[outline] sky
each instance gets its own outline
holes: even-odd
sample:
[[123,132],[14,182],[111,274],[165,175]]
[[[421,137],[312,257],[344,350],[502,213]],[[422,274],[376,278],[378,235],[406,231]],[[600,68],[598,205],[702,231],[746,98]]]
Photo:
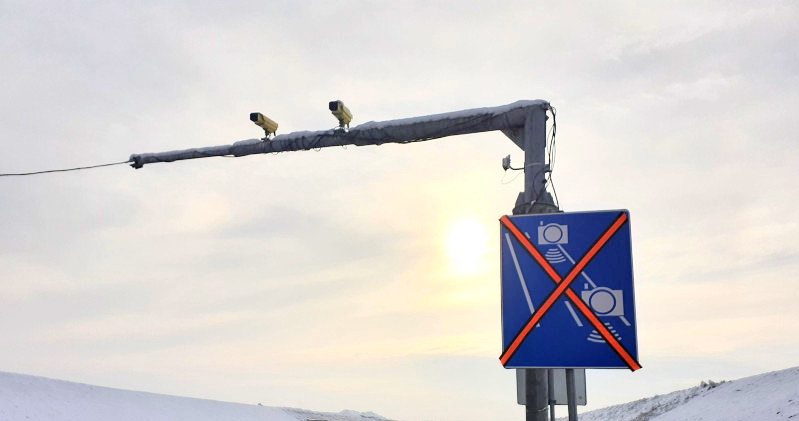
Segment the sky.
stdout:
[[[126,161],[130,154],[225,144],[263,135],[247,116],[258,110],[279,123],[278,134],[335,127],[326,102],[341,98],[353,112],[355,124],[506,104],[523,99],[545,99],[557,108],[557,156],[553,179],[563,211],[630,209],[641,370],[588,370],[588,410],[699,384],[700,379],[730,379],[799,365],[797,176],[799,120],[792,115],[799,104],[799,6],[789,1],[624,2],[288,1],[57,2],[0,0],[0,174]],[[498,131],[406,145],[367,146],[148,165],[138,171],[122,165],[92,170],[0,179],[0,370],[149,392],[325,411],[362,410],[406,421],[522,419],[525,410],[515,403],[515,373],[501,368],[498,217],[510,213],[524,178],[501,169],[502,156],[522,163],[523,153]]]

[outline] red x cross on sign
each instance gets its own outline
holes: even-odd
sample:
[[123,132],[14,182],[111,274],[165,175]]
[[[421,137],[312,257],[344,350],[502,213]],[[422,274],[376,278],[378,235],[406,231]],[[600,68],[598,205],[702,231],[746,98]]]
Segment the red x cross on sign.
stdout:
[[621,213],[604,233],[596,240],[583,257],[579,259],[565,277],[561,277],[541,253],[512,221],[507,216],[503,216],[500,221],[540,266],[548,276],[557,286],[537,309],[533,312],[532,316],[519,332],[500,358],[501,363],[505,366],[525,339],[561,296],[565,295],[593,326],[606,342],[622,359],[633,372],[642,367],[599,319],[596,315],[570,287],[572,283],[613,236],[628,221],[626,213]]

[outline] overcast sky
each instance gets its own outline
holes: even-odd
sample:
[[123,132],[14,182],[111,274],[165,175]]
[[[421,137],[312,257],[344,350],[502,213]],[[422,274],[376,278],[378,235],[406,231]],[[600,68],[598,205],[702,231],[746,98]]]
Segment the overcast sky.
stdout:
[[[332,1],[106,2],[0,1],[0,173],[122,162],[135,153],[225,144],[263,134],[246,117],[261,110],[280,124],[278,133],[331,128],[337,124],[326,108],[329,100],[342,99],[354,113],[353,124],[506,104],[522,99],[546,99],[558,109],[558,151],[554,181],[564,211],[628,208],[631,212],[641,370],[591,370],[588,374],[590,409],[696,385],[701,379],[728,379],[799,365],[798,179],[799,7],[793,2],[618,2]],[[511,211],[523,179],[502,171],[501,158],[509,153],[520,163],[523,153],[499,132],[418,143],[191,161],[0,179],[0,370],[115,387],[221,400],[333,411],[353,408],[407,421],[523,419],[523,408],[515,403],[515,375],[501,368],[498,217]]]

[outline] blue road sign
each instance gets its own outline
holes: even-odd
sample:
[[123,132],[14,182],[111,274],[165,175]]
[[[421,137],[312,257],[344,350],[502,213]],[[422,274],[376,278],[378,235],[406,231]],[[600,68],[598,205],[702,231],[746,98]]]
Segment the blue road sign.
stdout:
[[507,216],[500,218],[503,353],[500,359],[505,368],[565,367],[578,368],[639,368],[635,315],[629,214],[626,210]]

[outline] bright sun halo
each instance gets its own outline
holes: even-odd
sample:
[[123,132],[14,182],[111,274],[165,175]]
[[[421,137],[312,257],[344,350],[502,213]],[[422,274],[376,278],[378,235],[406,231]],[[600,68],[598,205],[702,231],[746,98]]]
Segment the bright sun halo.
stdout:
[[485,256],[488,251],[488,234],[486,228],[478,220],[471,218],[463,218],[453,222],[448,231],[446,242],[446,250],[450,267],[453,273],[460,276],[470,276],[478,274],[484,266],[484,260]]

